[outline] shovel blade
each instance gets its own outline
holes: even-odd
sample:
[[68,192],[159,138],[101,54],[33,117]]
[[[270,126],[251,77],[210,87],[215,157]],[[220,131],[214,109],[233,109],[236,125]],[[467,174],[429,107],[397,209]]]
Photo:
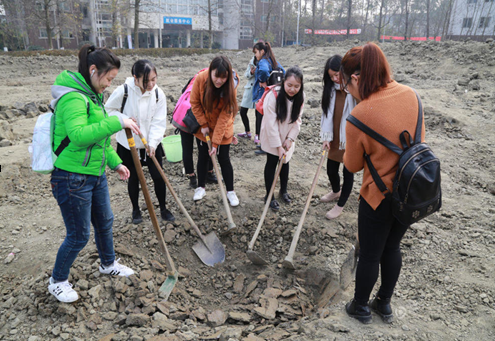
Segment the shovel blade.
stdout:
[[349,286],[353,279],[357,265],[358,257],[358,250],[355,245],[353,245],[346,258],[341,268],[340,275],[340,286],[343,291]]
[[247,253],[248,258],[250,259],[253,264],[258,265],[268,265],[268,262],[266,261],[261,257],[254,251],[252,250],[248,250]]
[[178,278],[178,273],[177,271],[173,274],[175,275],[168,275],[167,278],[160,288],[159,291],[165,293],[165,297],[164,300],[167,301],[173,289],[174,288]]
[[282,265],[285,269],[294,270],[295,270],[295,265],[294,267],[293,259],[287,256],[284,260],[282,264]]
[[206,246],[201,239],[192,247],[194,251],[203,263],[209,266],[214,266],[215,264],[224,262],[225,258],[225,249],[223,245],[214,232],[212,232],[205,236]]

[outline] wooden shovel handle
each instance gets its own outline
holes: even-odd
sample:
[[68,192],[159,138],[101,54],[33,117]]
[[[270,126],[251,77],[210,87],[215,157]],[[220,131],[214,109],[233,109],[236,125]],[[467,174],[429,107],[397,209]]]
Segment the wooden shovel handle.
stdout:
[[266,200],[265,206],[258,225],[256,230],[249,244],[248,249],[248,250],[252,250],[254,246],[256,240],[259,234],[270,205],[271,201],[276,185],[279,176],[281,171],[281,169],[285,160],[286,156],[284,155],[282,159],[280,160],[279,161],[274,180],[273,181],[271,186],[270,191]]
[[[233,220],[230,209],[229,204],[227,200],[226,191],[222,183],[221,177],[221,173],[219,172],[218,165],[216,160],[216,156],[213,154],[211,158],[215,172],[217,175],[217,179],[220,189],[224,205],[226,211],[229,224],[229,229],[233,228],[236,226]],[[212,144],[210,138],[208,134],[206,134],[206,138],[208,146],[210,152],[212,148]]]
[[292,259],[297,245],[298,241],[304,222],[310,203],[314,190],[317,184],[320,171],[326,158],[327,152],[326,147],[322,152],[322,154],[319,165],[316,172],[310,191],[307,198],[306,203],[304,208],[298,225],[293,238],[289,251],[287,258]]
[[175,274],[176,270],[172,259],[169,253],[162,234],[154,209],[146,182],[146,180],[142,168],[137,150],[135,146],[135,142],[131,131],[128,127],[125,130],[129,145],[136,170],[141,186],[142,191],[145,199],[149,214],[153,225],[154,231],[158,240],[161,249],[165,257],[166,265],[170,273]]
[[[197,234],[203,241],[206,245],[206,240],[193,220],[186,210],[177,194],[173,188],[170,182],[159,163],[154,155],[151,158],[168,188],[182,212],[186,217],[188,221],[193,228]],[[145,146],[149,154],[150,147],[142,134],[138,135]]]

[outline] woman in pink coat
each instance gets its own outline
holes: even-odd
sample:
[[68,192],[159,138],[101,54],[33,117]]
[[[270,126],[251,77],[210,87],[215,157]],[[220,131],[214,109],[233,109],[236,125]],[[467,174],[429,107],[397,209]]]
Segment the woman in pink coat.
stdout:
[[[290,203],[292,199],[287,192],[287,188],[289,172],[289,162],[294,151],[295,147],[295,142],[300,130],[304,99],[302,70],[299,67],[295,66],[288,69],[280,86],[277,86],[267,94],[264,100],[263,107],[264,116],[261,127],[260,139],[262,148],[267,154],[267,158],[264,173],[266,192],[265,200],[266,202],[274,178],[278,162],[285,154],[285,160],[280,173],[280,196],[284,202]],[[277,200],[273,199],[270,204],[270,208],[275,211],[278,211],[280,207]]]

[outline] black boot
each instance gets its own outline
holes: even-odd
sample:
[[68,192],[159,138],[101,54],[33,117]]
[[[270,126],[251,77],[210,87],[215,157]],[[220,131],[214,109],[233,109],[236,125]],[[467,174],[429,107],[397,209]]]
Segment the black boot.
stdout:
[[195,174],[191,175],[185,175],[188,177],[190,186],[191,188],[196,189],[197,187],[197,178]]
[[372,319],[370,307],[369,308],[368,304],[365,305],[361,305],[357,303],[355,299],[353,299],[348,303],[346,305],[346,311],[349,316],[355,318],[361,322],[365,324],[367,324],[371,323]]
[[135,224],[139,224],[143,221],[141,213],[139,209],[135,209],[137,210],[133,210],[132,215],[132,223]]
[[162,220],[171,222],[175,221],[175,217],[173,215],[168,209],[165,208],[160,210],[161,212],[161,216]]
[[385,299],[380,297],[376,296],[370,303],[371,310],[378,314],[382,319],[385,323],[392,323],[393,321],[393,314],[392,309],[390,304],[391,300],[390,298]]
[[217,184],[218,182],[218,180],[216,174],[212,171],[207,173],[206,183],[213,184]]

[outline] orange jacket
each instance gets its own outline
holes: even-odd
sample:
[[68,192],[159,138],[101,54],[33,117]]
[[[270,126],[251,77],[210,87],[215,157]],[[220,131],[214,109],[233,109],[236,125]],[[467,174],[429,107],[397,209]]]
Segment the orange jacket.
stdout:
[[[229,107],[223,110],[221,108],[223,107],[224,99],[222,98],[216,103],[213,112],[206,112],[204,106],[204,95],[206,90],[206,86],[208,78],[209,69],[208,69],[199,73],[194,83],[190,98],[191,108],[193,113],[201,127],[201,128],[208,127],[210,131],[210,134],[213,147],[218,147],[218,145],[226,145],[231,144],[234,133],[234,121],[236,113],[232,113]],[[204,136],[199,129],[195,136],[201,140],[207,142]],[[236,83],[234,90],[234,95],[236,98]],[[237,77],[236,72],[233,77]]]
[[[414,137],[418,116],[418,102],[414,91],[408,87],[393,81],[385,87],[374,93],[357,105],[351,113],[355,117],[375,131],[402,148],[399,137],[402,131],[406,130]],[[384,198],[374,181],[363,156],[365,151],[369,155],[374,166],[387,188],[392,191],[394,177],[398,167],[399,156],[360,130],[348,121],[346,127],[346,147],[344,155],[344,165],[350,172],[355,173],[364,168],[362,184],[360,194],[375,211]],[[423,118],[422,135],[422,140],[424,143],[425,129]]]

